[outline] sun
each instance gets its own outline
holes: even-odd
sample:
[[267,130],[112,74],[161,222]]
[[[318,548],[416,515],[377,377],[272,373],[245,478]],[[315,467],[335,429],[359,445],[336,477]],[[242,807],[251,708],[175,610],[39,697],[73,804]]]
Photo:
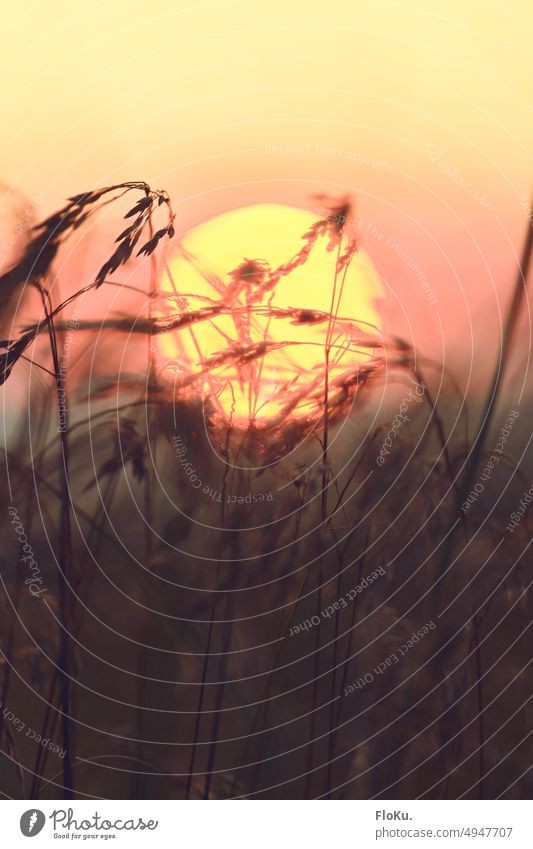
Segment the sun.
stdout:
[[160,279],[161,315],[169,317],[183,311],[200,310],[210,318],[161,336],[160,347],[163,373],[170,374],[208,399],[216,414],[235,425],[259,427],[284,415],[309,415],[313,408],[321,408],[326,362],[330,387],[350,370],[374,356],[381,322],[376,302],[384,295],[379,278],[367,254],[356,250],[343,220],[323,210],[318,216],[299,208],[277,204],[250,205],[219,215],[187,233]]

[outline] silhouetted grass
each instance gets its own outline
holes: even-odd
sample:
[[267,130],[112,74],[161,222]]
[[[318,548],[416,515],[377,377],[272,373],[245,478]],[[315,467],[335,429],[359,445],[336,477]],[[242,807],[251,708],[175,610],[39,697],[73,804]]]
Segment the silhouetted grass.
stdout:
[[[248,257],[223,280],[210,275],[213,297],[205,304],[175,287],[169,308],[169,294],[157,291],[157,251],[175,232],[169,196],[142,183],[126,183],[78,195],[34,229],[18,263],[0,278],[6,312],[27,289],[41,299],[41,317],[25,315],[38,303],[30,299],[18,332],[2,342],[2,381],[33,366],[27,405],[9,411],[21,421],[3,454],[9,503],[16,506],[47,585],[37,598],[29,593],[8,521],[3,577],[2,704],[46,739],[59,737],[66,756],[59,763],[49,749],[18,735],[3,713],[0,717],[7,795],[203,798],[260,797],[498,796],[527,765],[519,747],[500,762],[490,749],[510,711],[507,693],[514,675],[520,686],[528,652],[527,575],[521,568],[529,519],[501,547],[510,500],[492,510],[505,486],[514,487],[515,465],[500,466],[482,514],[460,510],[479,472],[522,297],[524,280],[518,280],[499,365],[478,431],[470,443],[453,419],[467,408],[448,377],[435,397],[431,376],[436,368],[402,339],[382,339],[377,329],[339,313],[344,281],[358,243],[344,232],[349,201],[339,201],[302,236],[302,248],[277,269]],[[62,244],[103,209],[133,191],[141,196],[125,214],[127,225],[92,280],[54,304],[56,265]],[[272,338],[269,328],[287,320],[298,327],[325,326],[324,365],[302,386],[280,386],[278,414],[264,421],[257,414],[264,364],[273,352],[307,343]],[[337,254],[329,312],[275,306],[276,285],[325,244]],[[103,286],[122,285],[118,275],[136,255],[150,257],[145,314],[86,317],[88,299]],[[67,332],[79,339],[82,353],[113,340],[147,340],[148,348],[121,372],[101,361],[77,383],[61,367],[62,350]],[[162,369],[150,343],[167,333],[189,333],[199,358],[187,371]],[[399,391],[417,384],[425,400],[411,409],[409,426],[398,429],[385,464],[376,461],[397,409]],[[249,391],[249,423],[235,421],[234,408],[221,414],[216,387],[232,373]],[[222,352],[205,352],[196,333],[201,323],[231,319],[235,335]],[[172,443],[179,433],[201,480],[217,490],[220,500],[191,488]],[[372,675],[412,633],[432,619],[436,629],[381,675]],[[385,573],[328,618],[322,614],[378,569]],[[357,350],[366,354],[332,377],[330,364]],[[254,316],[268,318],[262,339],[252,338]],[[84,314],[73,327],[68,312],[83,296]],[[376,423],[371,416],[383,389],[387,399]],[[251,501],[258,487],[275,493],[271,500]],[[530,233],[521,263],[525,280],[531,248]],[[250,495],[250,502],[227,502],[229,493]],[[294,633],[296,625],[314,617],[319,623]],[[347,686],[362,679],[365,685],[348,694]],[[498,664],[501,646],[511,655]]]

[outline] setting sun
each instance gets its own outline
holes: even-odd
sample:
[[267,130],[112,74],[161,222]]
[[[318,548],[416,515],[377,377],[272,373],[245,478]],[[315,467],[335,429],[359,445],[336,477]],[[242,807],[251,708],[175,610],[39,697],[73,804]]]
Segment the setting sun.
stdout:
[[[317,214],[284,205],[260,204],[225,213],[188,232],[162,278],[161,289],[170,315],[176,308],[197,309],[225,303],[225,312],[179,333],[165,334],[160,345],[163,357],[178,375],[197,373],[205,395],[213,399],[218,412],[235,423],[259,423],[275,418],[284,409],[293,412],[310,410],[323,390],[325,351],[329,338],[329,382],[375,353],[364,345],[371,340],[378,344],[380,319],[375,303],[383,291],[369,258],[362,252],[348,253],[350,221],[343,221],[335,231],[336,218],[322,208]],[[320,219],[328,222],[315,239],[312,228]]]

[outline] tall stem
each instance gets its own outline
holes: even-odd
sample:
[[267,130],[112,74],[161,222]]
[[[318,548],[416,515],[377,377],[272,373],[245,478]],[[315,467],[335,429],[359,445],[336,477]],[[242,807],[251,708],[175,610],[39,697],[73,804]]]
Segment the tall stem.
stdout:
[[62,744],[65,755],[63,762],[63,798],[68,799],[73,798],[73,779],[72,764],[73,760],[71,718],[71,657],[73,649],[71,645],[68,586],[70,577],[71,549],[70,497],[69,482],[68,406],[65,393],[62,402],[60,393],[61,369],[53,320],[50,316],[51,311],[48,300],[49,296],[44,289],[39,288],[46,317],[57,388],[58,412],[62,403],[64,407],[64,424],[59,428],[62,459],[61,467],[62,483],[61,514],[61,527],[59,545],[59,563],[58,586],[60,627],[58,664],[60,671],[60,697]]

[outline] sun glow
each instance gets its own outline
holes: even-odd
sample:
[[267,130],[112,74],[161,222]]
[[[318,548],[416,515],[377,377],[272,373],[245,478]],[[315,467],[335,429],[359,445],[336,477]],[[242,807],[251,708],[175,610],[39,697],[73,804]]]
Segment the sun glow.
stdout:
[[284,414],[303,415],[321,407],[327,358],[330,384],[374,355],[381,322],[375,304],[382,295],[381,284],[365,252],[349,253],[349,234],[336,232],[331,217],[316,239],[308,236],[320,216],[285,205],[263,204],[246,207],[218,216],[187,234],[163,275],[161,282],[165,317],[184,311],[205,309],[211,318],[162,336],[160,346],[164,372],[173,371],[178,381],[197,374],[196,385],[213,403],[218,414],[236,424],[263,424]]

